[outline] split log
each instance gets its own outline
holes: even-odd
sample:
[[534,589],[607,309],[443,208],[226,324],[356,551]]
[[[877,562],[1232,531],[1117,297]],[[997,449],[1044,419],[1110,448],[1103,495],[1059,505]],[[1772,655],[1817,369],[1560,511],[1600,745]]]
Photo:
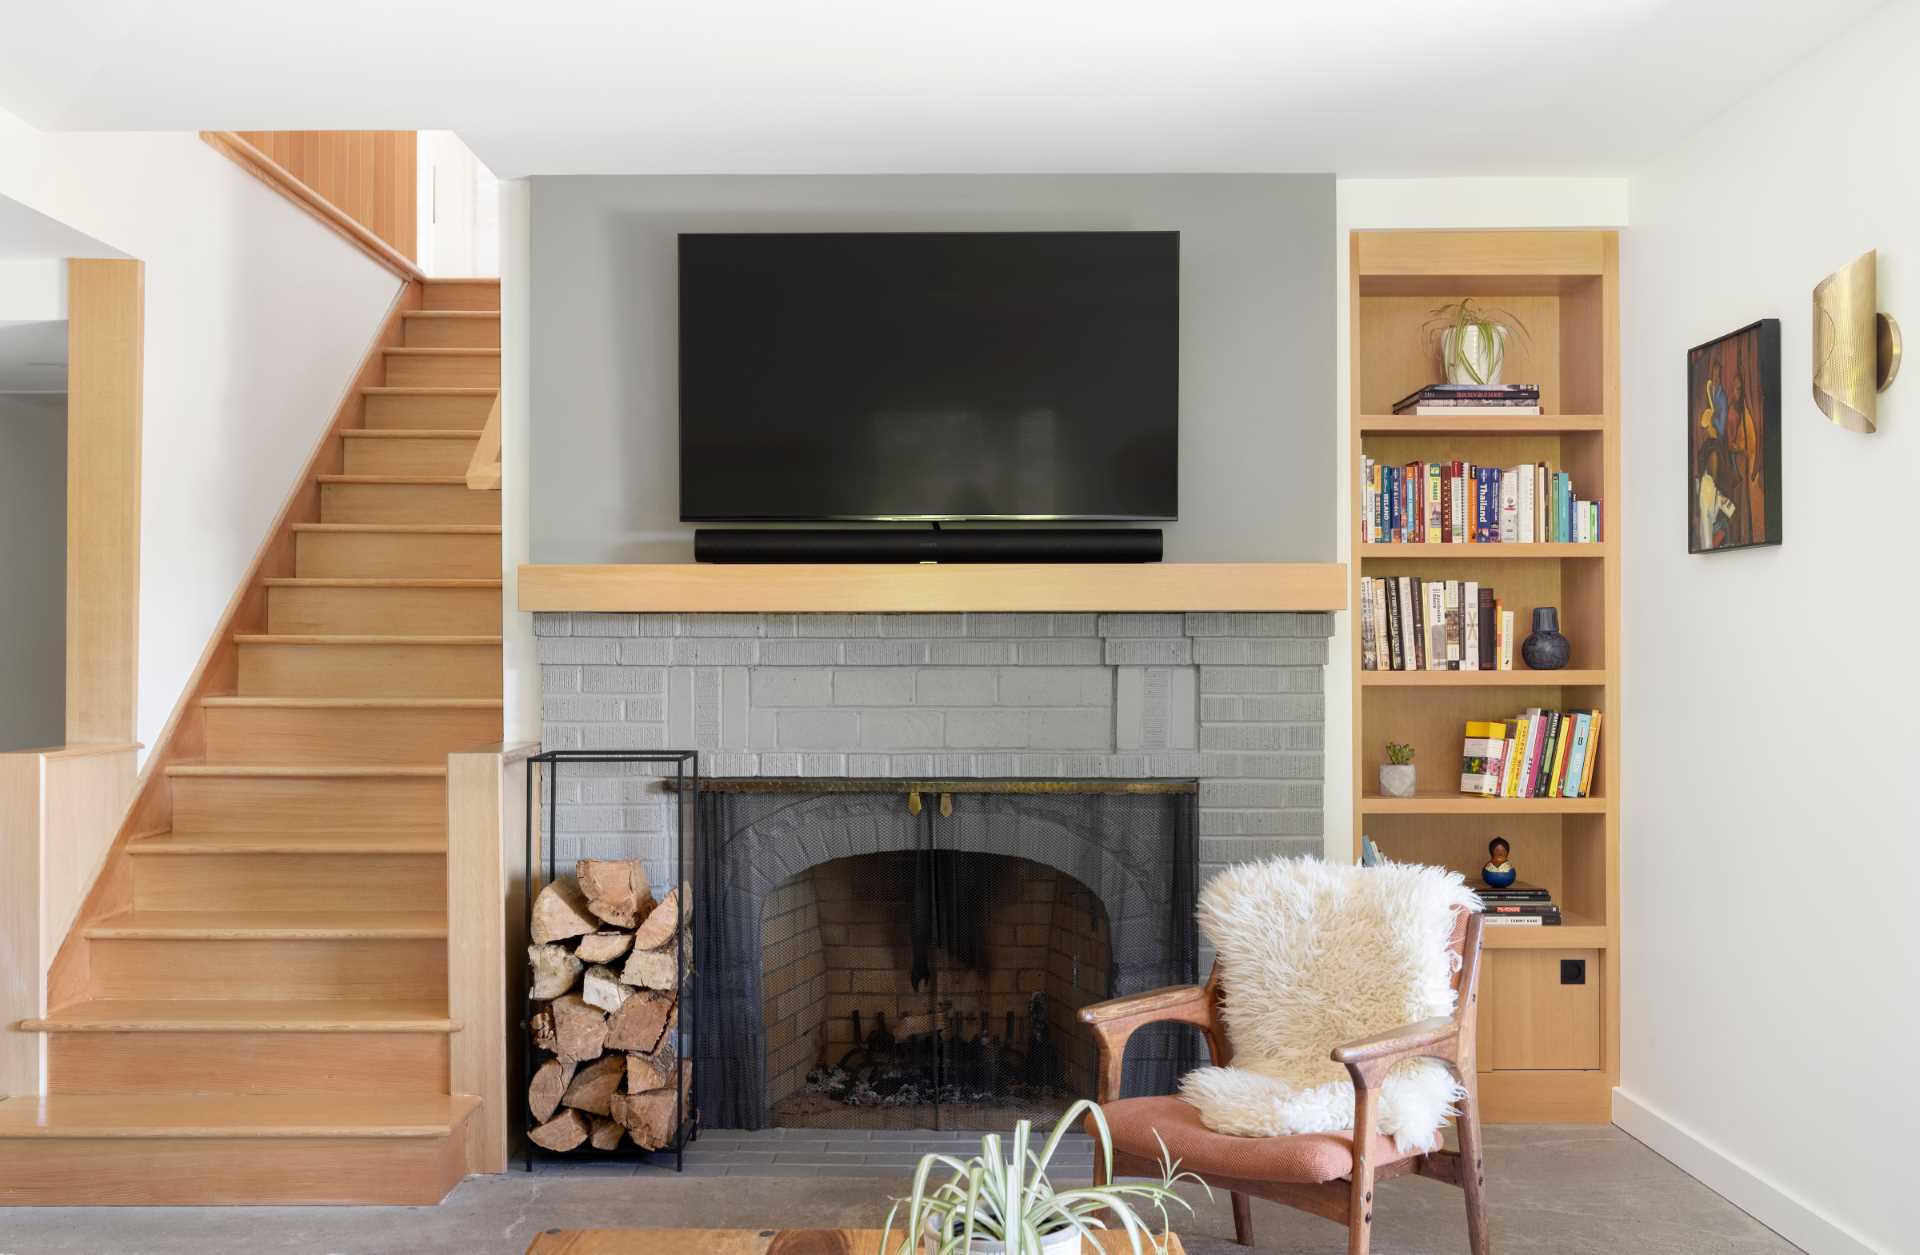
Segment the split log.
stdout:
[[690,1066],[685,1071],[681,1087],[660,1089],[638,1094],[614,1096],[612,1116],[626,1128],[636,1145],[648,1150],[656,1150],[672,1142],[677,1128],[676,1116],[692,1117],[690,1094],[692,1070]]
[[641,990],[629,998],[610,1019],[604,1045],[611,1049],[651,1053],[658,1048],[663,1033],[677,1019],[675,998],[669,994]]
[[626,1057],[618,1053],[605,1055],[582,1069],[567,1088],[561,1101],[567,1107],[602,1116],[609,1115],[609,1101],[618,1090],[626,1072]]
[[641,988],[670,991],[679,988],[680,961],[673,948],[669,946],[658,950],[635,950],[628,958],[620,977],[625,984]]
[[572,876],[560,876],[543,888],[535,899],[531,929],[533,942],[543,944],[593,932],[600,924],[589,911],[587,900]]
[[590,904],[602,903],[619,912],[633,912],[642,898],[650,896],[650,884],[642,863],[636,859],[607,860],[583,859],[576,863],[577,882]]
[[653,1052],[631,1052],[625,1055],[628,1093],[639,1093],[670,1086],[674,1079],[676,1056],[672,1036],[664,1036],[659,1047]]
[[572,1081],[577,1065],[551,1057],[539,1066],[530,1083],[528,1092],[530,1113],[535,1121],[543,1123],[551,1119],[559,1107],[563,1093]]
[[661,948],[671,941],[676,930],[690,921],[692,908],[690,886],[682,884],[669,892],[639,925],[634,944],[636,950],[649,950]]
[[557,998],[534,1014],[531,1023],[536,1045],[556,1055],[564,1062],[587,1062],[602,1055],[608,1035],[608,1020],[603,1012],[587,1005],[580,996],[569,993]]
[[600,1117],[593,1120],[590,1138],[591,1144],[595,1149],[611,1151],[617,1148],[626,1133],[624,1126],[609,1117]]
[[616,1012],[635,992],[622,983],[613,969],[602,965],[596,965],[586,970],[582,988],[583,1001],[606,1012]]
[[581,936],[574,953],[584,963],[608,963],[627,953],[632,943],[632,934],[624,931],[600,931]]
[[587,1117],[577,1110],[566,1108],[552,1119],[529,1131],[528,1138],[537,1145],[553,1151],[571,1151],[587,1139],[590,1132],[590,1125]]
[[582,961],[559,944],[529,946],[528,951],[533,977],[531,996],[536,1000],[544,1001],[559,997],[573,988],[583,969]]

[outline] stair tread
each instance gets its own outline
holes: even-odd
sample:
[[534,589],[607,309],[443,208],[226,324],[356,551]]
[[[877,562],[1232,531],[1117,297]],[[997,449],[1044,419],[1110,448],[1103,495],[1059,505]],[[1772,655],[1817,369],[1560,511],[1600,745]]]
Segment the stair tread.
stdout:
[[119,913],[82,929],[88,939],[275,940],[439,939],[448,936],[444,912],[352,911],[211,911],[133,911]]
[[383,353],[390,355],[417,356],[500,356],[502,349],[495,347],[425,347],[393,346],[382,349]]
[[365,1094],[300,1094],[60,1095],[0,1100],[0,1139],[41,1138],[296,1138],[301,1137],[428,1138],[447,1137],[479,1103],[473,1096],[393,1093]]
[[80,1032],[355,1032],[398,1031],[449,1032],[458,1030],[460,1023],[448,1017],[444,1006],[425,1000],[221,1000],[107,999],[77,1003],[39,1019],[22,1021],[23,1031]]
[[235,634],[233,640],[242,644],[335,645],[449,645],[498,646],[503,642],[499,635],[402,635],[380,634]]
[[460,320],[465,319],[500,318],[499,311],[477,310],[472,311],[462,310],[413,310],[404,312],[402,316],[407,319],[424,319],[443,318]]
[[125,847],[128,856],[153,857],[208,855],[443,855],[448,851],[445,835],[439,832],[353,833],[304,833],[225,831],[167,832],[131,841]]
[[394,708],[417,709],[471,709],[503,707],[503,699],[466,697],[377,697],[261,696],[222,695],[203,698],[201,705],[236,708],[368,709]]
[[320,588],[424,589],[501,589],[502,581],[498,579],[411,577],[267,577],[262,582],[269,587]]
[[324,484],[392,485],[401,486],[466,486],[466,479],[462,476],[384,475],[322,474],[315,477],[317,482]]
[[269,777],[373,779],[383,777],[443,777],[447,771],[444,765],[329,765],[218,763],[191,762],[170,764],[166,769],[168,777]]
[[501,534],[501,526],[496,524],[384,523],[312,523],[294,523],[291,528],[296,532],[312,532],[341,534],[358,533],[446,534],[469,535]]
[[483,433],[479,429],[431,428],[368,428],[343,430],[340,434],[345,438],[381,440],[400,439],[466,439],[477,440]]

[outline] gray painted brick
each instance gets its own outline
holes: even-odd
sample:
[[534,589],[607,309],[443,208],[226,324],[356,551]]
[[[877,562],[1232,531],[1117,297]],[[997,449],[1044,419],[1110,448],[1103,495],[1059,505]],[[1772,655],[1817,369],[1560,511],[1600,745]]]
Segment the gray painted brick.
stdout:
[[1062,756],[1055,754],[1022,754],[1017,756],[1017,775],[1046,778],[1058,778],[1064,775]]
[[735,777],[752,776],[758,774],[759,756],[752,753],[723,753],[701,754],[700,763],[702,774],[719,777]]
[[822,673],[831,677],[830,698],[832,704],[847,706],[895,706],[912,705],[915,701],[915,673],[908,669],[869,668]]
[[537,637],[563,637],[571,634],[571,615],[565,612],[535,612],[533,616],[533,634]]
[[685,634],[696,637],[756,638],[762,635],[764,627],[762,616],[756,613],[702,613],[688,616],[685,625]]
[[765,753],[760,756],[759,774],[763,776],[796,777],[801,774],[802,755],[795,753]]
[[581,749],[628,749],[639,750],[664,748],[666,744],[666,729],[661,725],[621,724],[591,724],[582,726]]
[[965,630],[967,635],[986,638],[1015,637],[1043,637],[1053,635],[1054,616],[1047,614],[975,613],[965,616]]
[[546,725],[543,731],[541,743],[543,750],[574,749],[581,748],[581,728],[577,725],[556,725]]
[[[1114,697],[1114,672],[1107,667],[1055,667],[1034,666],[1005,668],[998,673],[1000,702],[1013,706],[1108,706]],[[969,675],[993,673],[962,672]]]
[[1028,745],[1036,749],[1113,749],[1112,713],[1104,709],[1086,708],[1082,709],[1043,709],[1030,712]]
[[795,617],[795,634],[800,637],[852,638],[859,637],[876,637],[880,635],[879,616],[851,614],[800,614]]
[[1199,833],[1203,836],[1255,836],[1262,837],[1319,835],[1322,830],[1321,816],[1319,810],[1228,810],[1201,808]]
[[582,690],[589,693],[665,694],[667,673],[664,668],[628,666],[585,667],[582,672]]
[[841,660],[842,645],[840,641],[825,639],[783,639],[762,641],[759,648],[761,665],[794,666],[824,666],[838,664]]
[[1200,730],[1200,745],[1203,750],[1277,750],[1297,748],[1286,744],[1286,731],[1282,726],[1267,724],[1233,724],[1229,725],[1211,725]]
[[1323,639],[1221,637],[1198,638],[1192,642],[1194,661],[1201,664],[1278,666],[1325,665],[1329,643]]
[[622,718],[629,722],[664,722],[666,718],[666,702],[664,696],[628,697],[623,703]]
[[583,639],[546,637],[536,639],[536,650],[541,664],[609,664],[619,661],[619,642],[608,639]]
[[778,748],[778,711],[771,709],[752,708],[748,714],[748,749],[753,750],[772,750]]
[[637,635],[644,637],[671,637],[681,635],[684,629],[683,616],[673,613],[647,613],[631,616],[635,619]]
[[1185,634],[1185,624],[1182,614],[1115,613],[1099,615],[1098,634],[1104,638],[1125,637],[1179,637]]
[[1078,636],[1093,636],[1098,634],[1098,616],[1093,614],[1056,614],[1052,616],[1052,635],[1061,637]]
[[656,788],[657,782],[646,778],[627,777],[591,779],[572,782],[578,786],[580,802],[588,804],[599,805],[637,803],[646,799],[650,790]]
[[1025,748],[1029,743],[1029,711],[1015,709],[979,707],[953,710],[946,715],[946,744],[959,748],[1004,749]]
[[833,672],[819,669],[786,669],[761,666],[750,671],[750,702],[757,707],[827,706],[833,703]]
[[892,614],[880,616],[880,633],[883,637],[904,638],[959,637],[966,633],[966,617],[962,614]]
[[1251,695],[1238,698],[1241,718],[1248,721],[1286,722],[1305,721],[1323,721],[1325,717],[1325,695],[1314,693],[1290,694]]
[[1261,694],[1291,691],[1286,684],[1281,668],[1227,667],[1202,666],[1199,677],[1199,691],[1203,694]]
[[809,777],[839,778],[848,775],[847,761],[848,755],[841,753],[807,753],[801,755],[800,769],[802,774]]
[[778,742],[784,749],[842,750],[848,745],[860,743],[862,719],[857,712],[846,710],[799,709],[778,711]]
[[639,638],[621,641],[619,657],[620,663],[625,666],[667,666],[672,660],[673,641],[663,638]]
[[889,666],[914,666],[927,664],[930,656],[928,642],[916,640],[880,640],[848,639],[842,645],[843,664],[848,665]]
[[946,670],[923,669],[915,672],[917,704],[932,706],[992,706],[998,699],[999,673],[988,669],[963,668]]
[[762,634],[764,638],[792,638],[796,631],[794,614],[771,613],[762,615]]
[[622,718],[621,705],[619,698],[606,696],[577,696],[553,695],[542,699],[542,716],[544,721],[591,723],[613,722]]
[[1273,637],[1331,635],[1331,617],[1315,614],[1230,612],[1189,612],[1185,616],[1185,634],[1196,637],[1233,636]]
[[543,693],[566,693],[579,692],[581,687],[581,668],[577,666],[541,666],[541,685]]
[[753,665],[757,660],[758,641],[749,639],[697,639],[681,638],[673,642],[672,662],[678,666],[700,666]]
[[989,777],[1012,777],[1018,775],[1018,755],[1008,752],[982,753],[973,755],[975,772],[979,775]]
[[1115,666],[1184,666],[1192,661],[1192,640],[1181,638],[1109,638],[1104,641],[1104,659],[1107,664]]
[[928,648],[928,661],[935,665],[987,665],[1010,664],[1016,661],[1015,643],[1011,641],[953,640],[933,641]]
[[1197,777],[1200,772],[1201,759],[1198,750],[1159,752],[1149,754],[1149,775],[1161,777]]
[[1198,747],[1196,678],[1192,668],[1148,668],[1129,667],[1116,669],[1115,747],[1122,750],[1189,750]]
[[583,637],[634,637],[639,635],[639,626],[635,615],[620,613],[592,612],[576,612],[571,617],[571,635]]
[[[944,744],[944,721],[942,712],[912,708],[868,711],[859,715],[859,739],[843,738],[836,744],[841,748],[854,743],[865,749],[898,749],[931,748]],[[849,714],[853,712],[821,712]]]
[[847,755],[847,771],[850,776],[858,778],[885,778],[889,772],[889,758],[886,754],[866,753],[858,753]]
[[1203,751],[1201,755],[1201,774],[1206,776],[1236,778],[1289,779],[1322,779],[1324,770],[1323,756],[1315,754],[1241,753],[1217,751]]
[[1071,638],[1067,639],[1025,640],[1016,642],[1016,660],[1023,666],[1062,666],[1099,665],[1102,660],[1101,642],[1095,638]]

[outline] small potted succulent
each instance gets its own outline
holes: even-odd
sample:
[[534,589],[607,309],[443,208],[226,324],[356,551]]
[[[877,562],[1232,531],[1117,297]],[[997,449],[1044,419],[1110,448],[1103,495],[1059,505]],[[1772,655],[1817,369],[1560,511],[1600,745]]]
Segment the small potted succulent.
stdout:
[[1405,798],[1414,796],[1416,787],[1416,772],[1413,746],[1403,743],[1391,742],[1386,745],[1387,762],[1379,767],[1380,790],[1383,796]]
[[[1098,1104],[1083,1099],[1066,1110],[1039,1153],[1030,1148],[1031,1121],[1019,1121],[1004,1148],[1000,1134],[984,1135],[979,1154],[964,1160],[933,1153],[922,1158],[915,1173],[911,1197],[895,1199],[882,1234],[879,1255],[1077,1255],[1094,1231],[1115,1223],[1127,1233],[1133,1255],[1164,1254],[1168,1204],[1193,1210],[1173,1187],[1186,1180],[1212,1192],[1196,1175],[1181,1172],[1161,1142],[1162,1180],[1134,1180],[1056,1190],[1048,1180],[1047,1168],[1061,1141],[1083,1114],[1090,1114],[1098,1131],[1097,1147],[1112,1182],[1112,1145],[1109,1131]],[[1135,1210],[1136,1202],[1159,1215],[1159,1238]],[[934,1186],[930,1180],[937,1168],[949,1169],[948,1179]],[[895,1222],[904,1206],[906,1212],[899,1239],[895,1239]]]
[[1509,311],[1476,303],[1471,297],[1433,309],[1423,328],[1437,346],[1448,384],[1493,386],[1501,383],[1507,343],[1515,335],[1524,343],[1531,339],[1523,322]]

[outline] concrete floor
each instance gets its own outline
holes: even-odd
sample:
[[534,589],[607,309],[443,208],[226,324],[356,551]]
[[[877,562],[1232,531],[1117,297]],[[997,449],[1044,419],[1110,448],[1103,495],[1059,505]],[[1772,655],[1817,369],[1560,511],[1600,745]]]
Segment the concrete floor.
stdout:
[[[809,1176],[670,1176],[620,1165],[578,1166],[469,1179],[436,1208],[0,1209],[0,1255],[202,1255],[209,1252],[291,1252],[300,1255],[519,1255],[538,1231],[554,1227],[633,1226],[852,1226],[878,1224],[889,1196],[906,1187],[904,1172],[872,1178],[828,1171]],[[1487,1153],[1494,1251],[1502,1255],[1770,1255],[1797,1249],[1614,1127],[1502,1127],[1489,1128]],[[1385,1255],[1464,1255],[1465,1229],[1459,1191],[1424,1179],[1402,1178],[1379,1188],[1374,1249]],[[1315,1255],[1344,1253],[1344,1231],[1314,1217],[1255,1202],[1254,1219],[1258,1248]],[[1196,1216],[1176,1224],[1191,1255],[1234,1255],[1225,1197],[1213,1203],[1198,1198]]]

